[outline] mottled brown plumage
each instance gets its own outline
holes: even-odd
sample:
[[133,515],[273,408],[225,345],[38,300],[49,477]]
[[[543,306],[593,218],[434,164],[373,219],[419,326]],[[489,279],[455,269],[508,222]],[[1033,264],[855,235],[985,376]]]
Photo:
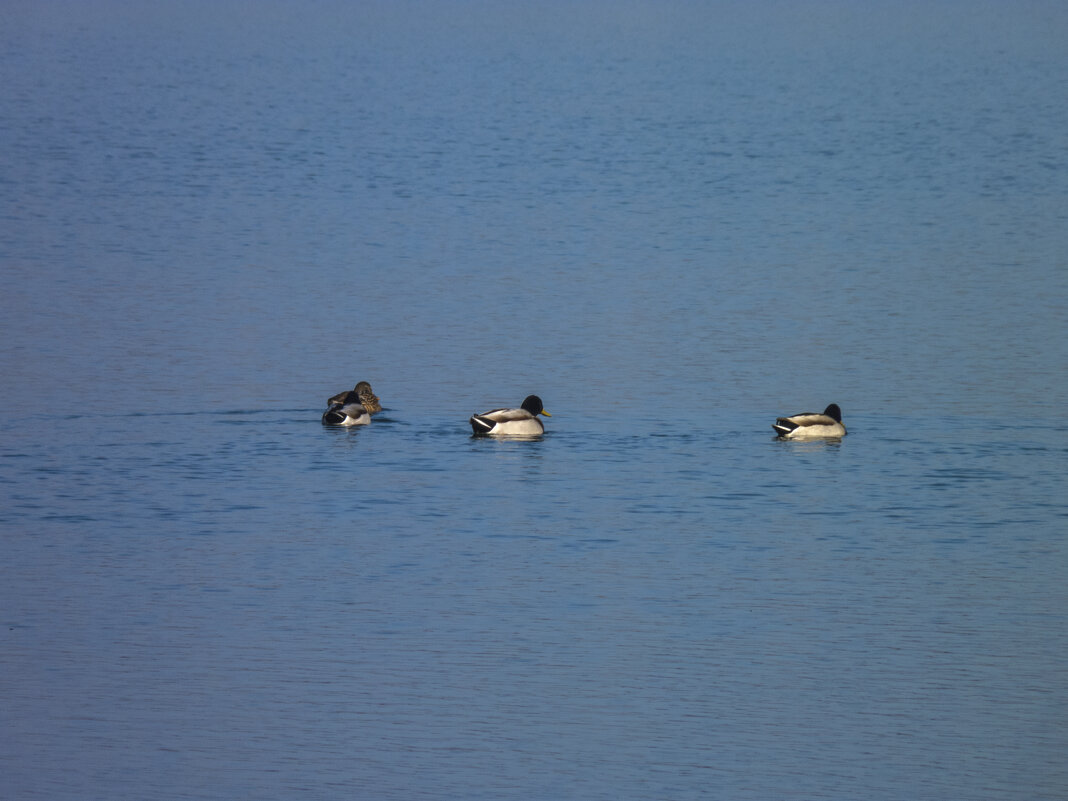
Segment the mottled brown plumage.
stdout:
[[358,382],[354,389],[344,391],[332,397],[328,401],[328,406],[344,403],[350,392],[354,392],[359,398],[359,402],[368,413],[375,413],[381,411],[382,407],[379,399],[373,392],[370,384],[365,381]]

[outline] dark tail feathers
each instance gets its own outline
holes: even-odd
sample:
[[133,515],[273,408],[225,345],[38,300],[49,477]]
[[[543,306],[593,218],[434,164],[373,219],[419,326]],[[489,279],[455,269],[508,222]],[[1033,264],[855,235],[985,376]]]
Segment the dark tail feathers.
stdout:
[[488,433],[494,426],[493,422],[477,415],[473,415],[470,419],[470,423],[475,434],[481,434]]
[[325,425],[338,425],[344,422],[346,416],[341,411],[341,404],[334,404],[322,415],[322,423]]

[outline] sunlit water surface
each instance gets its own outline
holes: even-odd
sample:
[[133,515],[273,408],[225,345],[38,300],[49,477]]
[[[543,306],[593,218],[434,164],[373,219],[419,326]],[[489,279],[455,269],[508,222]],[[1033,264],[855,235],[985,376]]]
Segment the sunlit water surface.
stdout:
[[[1059,4],[579,4],[160,4],[14,4],[0,13],[0,309],[0,537],[2,794],[9,798],[726,799],[1063,799],[1068,793],[1068,504],[1065,500],[1068,237],[1068,15]],[[466,417],[535,392],[553,414],[535,441],[472,439]],[[773,418],[838,402],[850,433],[842,441],[776,442]],[[368,427],[344,430],[319,425],[326,397],[368,379],[387,407]]]

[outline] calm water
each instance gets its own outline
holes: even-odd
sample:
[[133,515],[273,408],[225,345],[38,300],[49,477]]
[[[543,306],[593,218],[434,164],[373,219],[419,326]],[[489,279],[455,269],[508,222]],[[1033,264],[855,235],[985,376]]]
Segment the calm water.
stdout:
[[[140,4],[7,2],[0,12],[0,537],[0,771],[5,799],[377,799],[1062,799],[1068,796],[1068,427],[1061,411],[1068,397],[1068,11],[1059,3],[546,3],[263,3]],[[553,414],[543,438],[530,442],[473,440],[465,418],[534,392]],[[769,428],[774,416],[840,403],[850,434],[840,442],[779,443]],[[387,409],[363,430],[326,430],[318,423],[326,397],[369,379]]]

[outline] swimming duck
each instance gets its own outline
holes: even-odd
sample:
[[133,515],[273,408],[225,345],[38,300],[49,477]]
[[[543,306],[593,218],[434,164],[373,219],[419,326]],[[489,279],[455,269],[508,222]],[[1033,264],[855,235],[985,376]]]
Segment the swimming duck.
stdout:
[[354,390],[347,393],[341,402],[331,404],[322,417],[323,425],[340,426],[349,426],[366,425],[371,422],[370,414],[360,402],[360,395]]
[[345,402],[346,397],[353,391],[359,396],[359,402],[369,414],[381,411],[382,408],[378,397],[372,391],[371,385],[367,381],[362,381],[356,384],[354,390],[342,392],[332,397],[328,401],[328,406]]
[[544,427],[537,415],[551,416],[544,408],[541,399],[535,395],[529,395],[523,402],[519,409],[507,408],[496,409],[472,416],[469,421],[475,434],[522,436],[537,436],[544,433]]
[[841,411],[838,405],[833,403],[826,407],[822,414],[809,412],[797,414],[790,417],[778,418],[773,426],[779,437],[785,439],[822,438],[836,438],[844,436],[847,432],[841,421]]

